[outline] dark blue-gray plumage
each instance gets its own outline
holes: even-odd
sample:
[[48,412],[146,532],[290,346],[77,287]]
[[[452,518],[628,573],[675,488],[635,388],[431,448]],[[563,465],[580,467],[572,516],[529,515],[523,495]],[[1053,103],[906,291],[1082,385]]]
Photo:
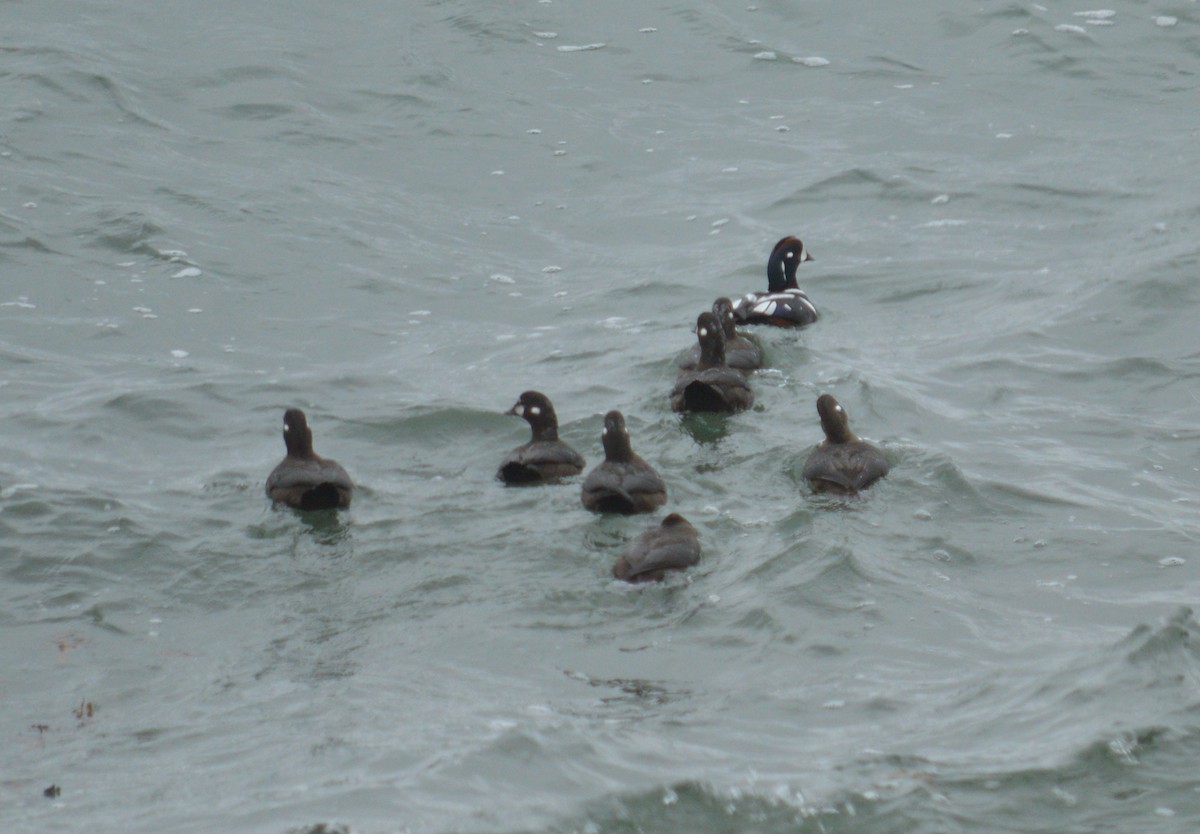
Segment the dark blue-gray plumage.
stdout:
[[767,292],[752,292],[739,299],[733,310],[738,323],[751,324],[764,324],[782,327],[800,327],[813,323],[818,317],[817,310],[806,294],[797,286],[796,271],[801,262],[813,260],[800,240],[792,235],[777,241],[769,257],[767,266],[768,288]]

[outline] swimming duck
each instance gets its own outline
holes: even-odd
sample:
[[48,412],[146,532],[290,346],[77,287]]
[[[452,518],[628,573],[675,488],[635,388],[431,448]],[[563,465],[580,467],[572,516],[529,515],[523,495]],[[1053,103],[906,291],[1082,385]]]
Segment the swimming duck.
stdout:
[[889,471],[889,465],[882,451],[877,447],[857,437],[849,427],[847,413],[833,396],[824,393],[817,399],[817,409],[826,438],[808,457],[802,473],[816,491],[842,495],[851,495],[870,486]]
[[729,412],[744,410],[753,404],[754,394],[743,374],[726,366],[723,329],[715,314],[706,311],[698,316],[696,329],[701,355],[697,369],[680,371],[671,395],[672,409],[677,412],[688,411]]
[[584,458],[558,437],[558,424],[553,406],[545,395],[536,391],[524,391],[508,414],[523,417],[531,427],[532,439],[527,443],[512,449],[501,463],[496,477],[508,484],[526,484],[548,482],[579,474],[585,465]]
[[618,579],[633,583],[660,581],[667,570],[681,570],[697,564],[700,558],[700,546],[697,531],[684,517],[675,512],[664,518],[662,522],[643,533],[617,558],[612,570],[613,576]]
[[274,469],[267,478],[265,488],[267,494],[272,500],[300,510],[318,510],[350,507],[354,486],[346,470],[334,460],[320,457],[313,451],[312,434],[303,411],[293,407],[284,413],[283,432],[287,455]]
[[[736,331],[733,305],[730,299],[722,297],[715,300],[712,306],[712,312],[720,321],[725,339],[725,353],[726,363],[729,367],[748,372],[763,367],[763,353],[758,344]],[[693,369],[698,366],[702,353],[701,346],[698,344],[693,346],[679,366],[683,369]]]
[[775,244],[767,263],[768,291],[750,293],[739,299],[733,311],[738,322],[748,324],[765,324],[783,327],[798,327],[810,324],[818,318],[816,308],[796,283],[796,270],[801,262],[813,260],[800,240],[792,235],[783,238]]
[[615,410],[605,414],[602,438],[606,458],[589,473],[582,487],[581,499],[585,507],[593,512],[630,514],[648,512],[666,502],[665,485],[656,471],[632,450],[623,415]]

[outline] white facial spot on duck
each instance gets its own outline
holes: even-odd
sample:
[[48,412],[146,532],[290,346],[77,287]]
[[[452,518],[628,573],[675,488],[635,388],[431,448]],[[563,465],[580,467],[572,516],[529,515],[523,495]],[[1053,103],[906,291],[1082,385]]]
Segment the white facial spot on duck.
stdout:
[[283,429],[285,433],[289,431],[290,431],[290,426],[286,421],[283,425]]
[[703,338],[708,336],[708,332],[707,328],[700,328],[698,332],[700,337]]
[[607,426],[602,429],[602,437],[607,436],[608,432]]
[[529,408],[529,413],[535,416],[540,415],[542,410],[537,406],[533,406]]

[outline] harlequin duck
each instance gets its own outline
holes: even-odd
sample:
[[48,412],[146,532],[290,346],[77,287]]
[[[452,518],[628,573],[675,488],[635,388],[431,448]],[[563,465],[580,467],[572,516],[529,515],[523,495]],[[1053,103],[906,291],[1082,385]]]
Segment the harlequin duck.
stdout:
[[785,327],[798,327],[810,324],[818,318],[817,310],[805,293],[799,289],[796,279],[796,270],[801,262],[813,260],[800,240],[792,235],[778,241],[770,255],[767,266],[768,292],[752,292],[741,298],[734,307],[734,314],[738,322],[748,324],[764,324]]
[[496,477],[508,484],[527,484],[549,482],[579,474],[585,463],[584,458],[559,438],[556,414],[550,400],[538,391],[524,391],[518,401],[506,414],[523,417],[532,429],[532,441],[515,448],[501,462]]
[[[723,297],[715,300],[712,306],[712,312],[720,321],[725,339],[725,353],[726,363],[729,367],[748,372],[763,367],[763,353],[759,345],[750,339],[737,333],[732,301]],[[697,367],[702,356],[701,346],[698,344],[693,346],[678,367],[689,370]]]
[[684,517],[676,513],[671,513],[658,525],[641,534],[617,559],[612,570],[613,576],[618,579],[633,583],[660,581],[667,570],[681,570],[699,563],[701,549],[697,531]]
[[851,495],[870,486],[889,471],[889,465],[882,451],[877,447],[857,437],[849,427],[847,413],[832,395],[824,394],[817,399],[817,408],[826,438],[808,457],[802,473],[816,491],[842,495]]
[[688,411],[729,412],[744,410],[753,404],[754,394],[743,374],[726,366],[723,330],[716,316],[709,311],[698,315],[696,329],[701,355],[697,370],[684,370],[679,373],[671,397],[672,409],[677,412]]
[[313,451],[312,434],[303,411],[292,407],[284,413],[283,432],[287,455],[274,469],[267,478],[265,488],[267,494],[273,501],[283,503],[292,508],[308,511],[350,507],[354,486],[346,470],[334,460],[320,457]]
[[606,458],[589,473],[582,487],[581,499],[585,507],[593,512],[630,514],[648,512],[666,502],[665,485],[656,471],[632,450],[623,415],[615,410],[605,414],[602,438]]

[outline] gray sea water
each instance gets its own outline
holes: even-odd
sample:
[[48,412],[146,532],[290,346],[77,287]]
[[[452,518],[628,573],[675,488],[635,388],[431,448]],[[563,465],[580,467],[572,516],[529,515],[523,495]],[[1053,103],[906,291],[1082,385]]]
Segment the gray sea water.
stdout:
[[[288,4],[66,1],[0,3],[0,820],[15,832],[906,832],[1178,832],[1200,827],[1200,514],[1200,9],[1194,0],[855,3],[824,0],[292,2]],[[635,449],[663,473],[670,502],[701,531],[701,565],[658,586],[629,589],[608,576],[617,552],[658,517],[599,518],[581,508],[578,484],[507,490],[493,480],[496,464],[529,430],[504,412],[529,387],[552,397],[566,438],[595,464],[606,410],[626,413]],[[680,420],[668,407],[675,362],[712,298],[765,288],[765,256],[784,234],[800,235],[815,258],[799,275],[823,318],[805,331],[760,333],[771,367],[753,377],[758,407],[725,420]],[[281,415],[290,405],[306,409],[320,453],[339,459],[360,485],[353,508],[333,518],[271,509],[262,482],[283,454]],[[821,436],[814,403],[822,391],[839,397],[858,432],[886,449],[893,472],[857,502],[811,496],[797,471]]]

